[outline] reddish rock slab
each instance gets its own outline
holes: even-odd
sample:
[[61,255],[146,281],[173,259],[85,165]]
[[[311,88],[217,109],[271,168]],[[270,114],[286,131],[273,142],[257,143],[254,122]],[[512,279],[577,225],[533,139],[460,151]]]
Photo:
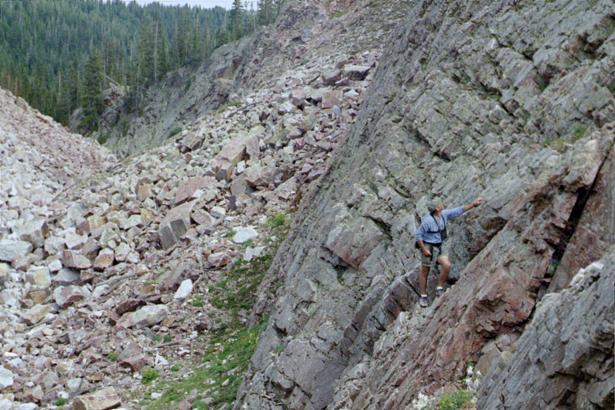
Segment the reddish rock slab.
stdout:
[[599,259],[611,244],[615,244],[615,148],[612,148],[608,157],[602,165],[596,181],[591,190],[580,220],[567,246],[561,261],[547,292],[557,292],[566,287],[570,282],[575,273],[592,262]]
[[58,287],[54,290],[53,295],[54,300],[59,307],[63,309],[69,306],[90,296],[90,292],[86,289],[82,287],[76,286],[65,286],[63,287]]
[[159,237],[162,248],[167,249],[177,243],[190,227],[191,223],[191,213],[196,202],[197,201],[191,201],[178,206],[170,210],[160,224],[159,231]]
[[175,197],[175,204],[178,205],[184,202],[188,199],[198,190],[210,186],[215,185],[215,180],[210,177],[197,176],[189,179],[180,185],[176,192]]
[[63,266],[74,269],[81,270],[90,268],[92,265],[89,259],[77,252],[68,250],[64,250],[62,260]]

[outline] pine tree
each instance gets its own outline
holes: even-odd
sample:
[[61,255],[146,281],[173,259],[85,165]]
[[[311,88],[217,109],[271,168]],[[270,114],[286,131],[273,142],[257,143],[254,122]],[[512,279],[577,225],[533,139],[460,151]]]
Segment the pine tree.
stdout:
[[83,105],[83,119],[81,125],[86,131],[92,131],[96,129],[98,125],[98,119],[104,110],[103,91],[103,80],[104,76],[102,62],[99,52],[96,49],[90,56],[85,67],[84,89],[82,107]]
[[229,22],[230,26],[227,30],[230,34],[231,41],[237,40],[242,36],[244,28],[243,27],[243,16],[244,12],[243,7],[241,0],[233,0],[233,7],[230,13],[230,18]]

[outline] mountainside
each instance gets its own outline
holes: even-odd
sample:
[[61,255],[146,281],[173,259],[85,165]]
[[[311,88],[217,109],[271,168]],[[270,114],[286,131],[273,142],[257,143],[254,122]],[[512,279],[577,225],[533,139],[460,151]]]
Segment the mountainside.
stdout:
[[[32,218],[28,190],[6,188],[1,204],[3,221],[0,239],[1,314],[5,325],[1,329],[0,408],[19,409],[37,405],[45,408],[69,402],[77,408],[92,408],[93,403],[132,408],[171,408],[186,400],[198,408],[221,407],[232,402],[263,323],[247,323],[255,294],[299,201],[329,168],[331,154],[339,142],[345,140],[371,80],[380,51],[382,32],[363,37],[352,54],[338,54],[347,48],[326,42],[297,60],[282,55],[276,70],[266,72],[230,104],[193,120],[187,128],[161,146],[120,161],[89,140],[73,136],[59,138],[67,131],[32,109],[9,105],[4,119],[7,130],[2,140],[7,146],[18,145],[6,167],[12,181],[25,181],[67,164],[58,183],[46,182],[51,193]],[[271,34],[278,42],[294,42],[293,24],[320,13],[321,35],[344,42],[349,37],[332,35],[356,26],[348,35],[360,36],[362,26],[353,24],[371,13],[374,23],[403,15],[396,9],[372,9],[364,3],[349,7],[341,16],[312,2],[291,6]],[[20,150],[32,150],[40,144],[42,154],[58,151],[52,162],[41,162],[36,154],[20,157]],[[46,130],[27,125],[42,120],[60,137],[48,138]],[[262,55],[273,55],[277,45],[272,40],[267,49]],[[245,66],[237,66],[237,76],[248,76]],[[211,63],[224,68],[225,57]]]
[[[285,280],[266,329],[260,341],[236,408],[397,409],[410,407],[419,393],[432,394],[461,380],[470,361],[486,372],[499,356],[516,349],[515,342],[534,315],[535,306],[547,290],[561,290],[584,262],[599,258],[614,241],[613,177],[614,101],[614,24],[612,2],[416,1],[389,42],[348,142],[338,148],[332,169],[318,184],[318,190],[304,201],[295,226],[279,253],[271,273]],[[415,307],[419,258],[413,247],[413,235],[428,198],[439,195],[448,206],[459,206],[481,195],[487,202],[450,226],[450,253],[459,281],[424,312]],[[613,382],[612,333],[602,333],[610,342],[610,355],[594,355],[588,364],[603,370],[565,378],[568,384],[541,403],[530,404],[531,393],[517,397],[517,403],[544,408],[558,407],[607,408],[613,403],[613,387],[605,387],[606,395],[589,396],[588,391]],[[492,383],[493,392],[483,391],[482,408],[514,408],[498,402],[498,383]],[[600,316],[603,329],[612,329],[612,318]],[[609,266],[601,273],[612,280],[614,272]],[[607,305],[613,310],[612,292]]]
[[[0,89],[0,359],[0,409],[18,410],[70,406],[74,409],[403,409],[454,408],[504,409],[611,408],[615,405],[613,358],[615,298],[615,19],[611,0],[465,1],[300,0],[288,3],[275,25],[216,51],[198,71],[180,70],[146,93],[149,102],[139,114],[112,105],[103,115],[99,139],[107,139],[106,147],[71,133],[9,93]],[[428,201],[437,196],[450,208],[484,197],[485,203],[449,224],[449,251],[456,283],[424,309],[418,307],[417,278],[420,260],[413,238]],[[432,273],[429,285],[431,296],[436,283]]]
[[[383,3],[363,0],[354,2],[332,1],[294,1],[289,3],[275,25],[266,27],[254,35],[217,49],[206,63],[194,71],[188,69],[169,74],[162,83],[148,89],[144,98],[144,107],[137,112],[129,112],[120,104],[111,107],[103,114],[100,128],[95,136],[106,141],[105,145],[121,156],[138,153],[159,145],[180,131],[194,132],[194,122],[200,117],[224,107],[239,104],[253,92],[270,89],[287,92],[305,85],[311,86],[318,81],[320,73],[328,73],[327,86],[342,80],[338,86],[344,86],[343,79],[335,72],[346,63],[354,61],[362,53],[367,53],[359,64],[372,66],[379,57],[378,51],[384,47],[387,36],[405,12],[408,2],[399,0]],[[278,105],[281,101],[269,100],[270,105]]]

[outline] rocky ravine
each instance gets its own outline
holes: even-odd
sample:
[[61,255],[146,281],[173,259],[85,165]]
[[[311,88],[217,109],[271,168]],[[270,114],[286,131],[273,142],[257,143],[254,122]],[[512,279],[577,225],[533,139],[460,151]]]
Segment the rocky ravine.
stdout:
[[[103,148],[68,132],[8,93],[1,91],[0,146],[3,151],[0,223],[0,408],[13,409],[50,408],[65,402],[90,410],[96,401],[110,407],[141,408],[144,391],[140,380],[146,367],[168,376],[177,361],[199,363],[210,330],[224,326],[228,314],[212,305],[212,289],[234,263],[270,250],[266,218],[293,208],[330,167],[332,153],[338,143],[345,140],[358,111],[380,55],[379,32],[350,44],[321,43],[319,52],[315,30],[303,33],[315,42],[302,58],[282,59],[276,70],[259,74],[260,87],[245,89],[230,104],[192,119],[179,134],[160,147],[120,161]],[[319,34],[341,42],[362,33],[361,25],[353,25],[368,15],[389,21],[399,11],[392,8],[374,9],[367,3],[345,6],[346,13],[333,18],[333,10],[311,1],[289,7],[276,28],[267,33],[278,42],[288,42],[307,22],[302,17],[319,15]],[[211,401],[201,390],[184,399]],[[240,65],[236,75],[249,75]],[[336,38],[331,34],[341,31],[348,34]],[[247,312],[238,312],[247,323]]]
[[[601,257],[615,240],[614,221],[613,141],[615,137],[615,43],[613,6],[611,1],[552,1],[543,2],[469,1],[413,2],[405,19],[391,37],[349,140],[337,150],[333,167],[304,201],[294,229],[278,254],[271,273],[285,280],[235,408],[258,409],[409,409],[419,393],[430,394],[452,388],[464,374],[468,361],[476,362],[488,381],[480,392],[480,409],[529,407],[536,392],[524,386],[554,386],[537,408],[609,408],[613,406],[613,295],[587,283],[559,296],[548,296],[543,310],[535,308],[546,292],[564,290],[578,269]],[[451,207],[483,195],[487,203],[450,225],[450,252],[459,282],[424,312],[415,307],[419,258],[413,250],[413,234],[427,198],[438,195]],[[565,336],[582,325],[575,320],[555,322],[563,334],[546,337],[540,321],[566,315],[567,304],[583,300],[580,291],[600,299],[601,307],[586,312],[598,321],[589,347],[584,339]],[[553,355],[572,355],[560,370],[540,364],[555,359],[544,352],[519,351],[538,339],[552,344]],[[607,258],[599,278],[612,284],[615,273]],[[516,379],[525,368],[532,372],[528,381]],[[513,359],[496,366],[499,357],[512,354]],[[262,307],[275,301],[262,297]],[[579,315],[590,307],[578,304]]]
[[[206,63],[196,69],[182,69],[168,75],[161,83],[152,85],[147,91],[144,106],[136,112],[127,112],[121,99],[109,107],[103,115],[101,129],[94,135],[108,140],[105,145],[121,156],[144,152],[163,143],[177,130],[189,128],[201,117],[217,110],[221,106],[237,104],[255,90],[284,88],[285,93],[308,86],[306,92],[315,85],[322,91],[316,96],[307,95],[308,99],[321,99],[325,91],[341,91],[348,83],[348,78],[340,73],[348,62],[371,66],[375,64],[389,34],[404,15],[408,0],[381,2],[370,0],[351,1],[335,0],[293,0],[286,2],[285,8],[275,25],[262,28],[252,36],[219,48]],[[286,134],[288,128],[294,129],[297,125],[277,121],[271,132]],[[336,106],[341,94],[335,94],[328,104]],[[284,101],[269,100],[270,104],[276,105]],[[324,74],[325,84],[320,84],[320,74]],[[360,80],[363,74],[356,74],[353,80]],[[362,53],[366,53],[360,61],[355,58]],[[309,110],[304,112],[305,118],[310,119]],[[281,77],[288,80],[280,83]]]

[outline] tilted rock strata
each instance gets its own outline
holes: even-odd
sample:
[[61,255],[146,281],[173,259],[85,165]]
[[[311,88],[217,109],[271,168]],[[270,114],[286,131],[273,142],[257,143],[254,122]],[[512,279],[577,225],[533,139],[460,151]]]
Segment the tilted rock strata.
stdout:
[[539,303],[533,318],[515,345],[512,353],[506,356],[494,364],[491,371],[483,379],[476,408],[494,409],[517,408],[538,409],[575,408],[581,409],[612,408],[615,404],[613,392],[615,388],[614,359],[614,334],[615,300],[615,248],[611,248],[607,256],[583,269],[574,276],[571,286],[558,293],[549,293]]
[[[63,148],[62,158],[85,156],[81,151],[90,146],[104,161],[68,162],[59,181],[41,178],[50,194],[41,202],[24,190],[8,186],[9,198],[0,202],[0,216],[11,222],[1,226],[0,237],[0,254],[6,262],[0,262],[0,365],[11,370],[11,386],[1,392],[11,406],[49,405],[59,398],[67,398],[80,406],[107,395],[108,385],[116,388],[110,403],[118,404],[117,393],[125,405],[143,394],[143,385],[135,382],[144,366],[155,367],[162,374],[170,372],[167,358],[186,360],[196,353],[193,348],[197,334],[218,325],[219,312],[212,305],[209,289],[238,258],[251,259],[268,251],[266,217],[296,206],[310,185],[327,172],[334,147],[346,138],[373,73],[381,44],[371,44],[341,56],[333,43],[323,43],[331,54],[311,50],[308,58],[286,60],[274,77],[267,71],[260,79],[270,85],[250,90],[223,109],[197,117],[165,145],[119,162],[93,142],[76,136]],[[55,170],[56,163],[37,162],[34,154],[9,162],[6,169],[18,180],[31,177],[38,166],[43,176]],[[13,127],[8,135],[17,152],[32,150],[33,129]],[[321,78],[324,68],[319,64],[364,67],[339,74],[338,82],[326,86]],[[287,27],[273,33],[281,41],[289,41],[299,28]],[[168,347],[155,341],[161,335],[174,336]],[[24,125],[37,115],[24,105]],[[371,12],[369,8],[349,13],[349,20]],[[202,307],[191,304],[191,295],[202,297]],[[340,26],[328,23],[328,30],[338,31]],[[52,123],[52,129],[65,130]]]
[[[544,294],[587,200],[585,193],[591,191],[589,202],[610,190],[595,179],[613,147],[615,111],[612,91],[614,52],[610,2],[556,1],[545,4],[513,4],[509,2],[447,2],[436,3],[418,2],[411,4],[405,21],[390,40],[348,142],[338,148],[332,169],[304,199],[298,222],[277,257],[271,272],[285,281],[238,398],[237,408],[394,409],[408,407],[419,391],[431,392],[462,377],[467,360],[480,360],[493,339],[508,349],[531,316],[537,299]],[[439,195],[449,207],[464,204],[480,195],[487,199],[487,203],[450,225],[450,253],[459,281],[447,294],[397,333],[387,329],[401,310],[414,311],[418,256],[413,249],[413,235],[427,199]],[[261,304],[262,311],[272,302],[265,284]]]

